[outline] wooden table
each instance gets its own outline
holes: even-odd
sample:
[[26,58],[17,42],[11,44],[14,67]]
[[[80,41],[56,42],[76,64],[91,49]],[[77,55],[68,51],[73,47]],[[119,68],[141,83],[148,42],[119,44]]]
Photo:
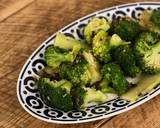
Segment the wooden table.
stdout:
[[138,0],[67,0],[5,0],[1,0],[0,3],[0,128],[59,128],[63,127],[68,128],[72,128],[76,127],[83,128],[101,128],[99,127],[106,128],[160,128],[160,96],[156,97],[144,104],[134,109],[124,113],[111,118],[84,124],[68,125],[53,124],[44,122],[37,119],[28,114],[20,105],[17,99],[16,92],[16,84],[19,73],[23,65],[32,52],[46,39],[53,33],[69,23],[79,18],[97,10],[116,5],[131,2],[135,2]]

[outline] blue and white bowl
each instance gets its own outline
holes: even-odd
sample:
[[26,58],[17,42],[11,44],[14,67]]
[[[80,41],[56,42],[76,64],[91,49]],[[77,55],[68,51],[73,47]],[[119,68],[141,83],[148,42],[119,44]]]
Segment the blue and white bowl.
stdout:
[[[29,58],[23,67],[19,76],[17,84],[17,95],[20,103],[25,110],[33,116],[45,121],[55,123],[69,124],[74,123],[79,123],[93,121],[113,116],[129,110],[138,106],[144,103],[154,97],[160,93],[160,86],[158,86],[148,93],[136,101],[131,103],[114,96],[110,95],[110,100],[102,104],[98,105],[93,105],[83,110],[79,111],[77,111],[73,110],[68,112],[64,112],[55,108],[52,108],[46,105],[41,99],[38,91],[35,85],[35,77],[39,77],[38,76],[37,72],[41,70],[46,65],[43,58],[45,49],[50,45],[52,44],[55,37],[55,33],[53,35],[39,46],[33,53]],[[88,15],[73,22],[60,30],[59,31],[65,34],[73,37],[77,39],[83,39],[83,31],[84,27],[92,17],[98,17],[108,19],[106,20],[111,21],[114,19],[121,17],[127,16],[131,17],[135,19],[138,19],[143,10],[147,9],[150,10],[155,10],[160,9],[160,3],[156,2],[152,2],[148,3],[147,2],[144,2],[140,3],[134,3],[122,5],[104,9],[93,13]]]

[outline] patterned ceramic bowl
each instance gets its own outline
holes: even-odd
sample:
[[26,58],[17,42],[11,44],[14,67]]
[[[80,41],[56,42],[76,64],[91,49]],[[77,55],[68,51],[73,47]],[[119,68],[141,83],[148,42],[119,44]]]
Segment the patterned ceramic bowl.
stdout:
[[[121,99],[117,97],[113,97],[111,96],[110,100],[102,104],[98,105],[94,105],[89,107],[84,110],[78,111],[73,110],[68,112],[64,112],[55,108],[52,108],[46,105],[41,99],[38,91],[35,85],[34,77],[38,77],[38,76],[37,72],[42,69],[46,65],[43,58],[45,49],[52,43],[55,37],[55,33],[53,35],[39,46],[36,50],[29,58],[23,67],[18,79],[17,88],[17,95],[20,103],[25,110],[33,116],[45,121],[49,122],[58,123],[63,123],[67,124],[72,123],[79,123],[93,121],[113,116],[129,110],[145,102],[154,97],[160,93],[160,85],[155,88],[149,93],[148,93],[136,101],[131,103]],[[152,3],[135,3],[122,5],[104,9],[93,13],[77,20],[65,27],[59,31],[74,38],[79,39],[83,39],[83,34],[82,34],[84,26],[87,24],[91,17],[97,17],[102,18],[102,17],[110,21],[117,18],[127,16],[137,19],[143,10],[147,9],[150,10],[160,9],[160,3],[150,2]]]

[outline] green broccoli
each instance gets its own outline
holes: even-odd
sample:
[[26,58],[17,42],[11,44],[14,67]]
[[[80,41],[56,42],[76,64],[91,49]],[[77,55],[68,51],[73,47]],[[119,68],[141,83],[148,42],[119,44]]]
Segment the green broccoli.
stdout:
[[153,74],[156,73],[160,72],[160,37],[157,33],[151,32],[144,32],[140,34],[136,41],[135,46],[135,53],[137,60],[138,63],[140,67],[144,72]]
[[98,62],[91,53],[90,51],[83,51],[79,58],[77,57],[74,62],[75,63],[65,63],[60,66],[60,70],[59,73],[61,78],[66,78],[71,81],[74,85],[79,85],[84,86],[88,84],[92,85],[93,84],[96,82],[101,80],[100,70],[99,68],[99,64]]
[[76,47],[71,51],[65,50],[61,48],[57,47],[53,45],[49,47],[46,49],[44,56],[45,60],[45,61],[49,67],[52,67],[54,69],[58,68],[62,62],[73,62],[77,55],[80,49]]
[[78,48],[79,49],[87,47],[84,43],[80,42],[80,41],[73,38],[65,35],[61,33],[57,33],[56,36],[55,40],[53,44],[54,44],[54,46],[64,49],[69,50],[73,50],[74,48]]
[[152,75],[144,74],[142,75],[140,80],[138,81],[137,85],[132,88],[121,96],[122,99],[132,102],[136,100],[142,96],[149,92],[154,88],[160,84],[160,73],[158,74]]
[[139,24],[144,28],[142,29],[147,30],[158,33],[159,35],[160,33],[160,26],[159,28],[160,25],[158,25],[158,22],[160,22],[159,18],[157,17],[159,17],[159,13],[160,11],[151,11],[145,10],[147,11],[143,11],[139,19],[140,19]]
[[87,46],[80,42],[81,41],[75,40],[75,39],[68,36],[66,36],[60,33],[57,33],[55,40],[53,44],[53,45],[48,48],[47,49],[45,52],[45,60],[48,66],[55,70],[55,69],[59,67],[62,62],[73,62],[80,50],[83,48],[85,49]]
[[92,48],[94,56],[96,56],[100,61],[109,62],[111,59],[111,55],[109,53],[109,49],[110,51],[109,46],[109,39],[107,37],[107,33],[105,31],[101,30],[94,36],[92,44]]
[[86,87],[82,87],[78,86],[79,87],[72,88],[71,92],[73,99],[73,101],[75,109],[77,109],[84,108],[89,106],[89,103],[93,102],[98,103],[102,103],[106,101],[107,100],[107,96],[100,91],[93,88]]
[[96,33],[100,30],[102,30],[107,31],[110,27],[109,23],[104,19],[100,19],[95,17],[92,19],[91,20],[87,25],[84,30],[84,35],[85,39],[89,45],[90,44],[92,43],[92,39]]
[[117,48],[114,50],[113,50],[112,54],[113,52],[113,57],[115,61],[119,64],[123,71],[126,76],[134,77],[138,75],[140,73],[140,69],[139,68],[136,64],[136,59],[134,53],[133,55],[133,50],[131,49],[129,45],[125,45],[121,46]]
[[118,20],[114,22],[113,23],[112,28],[114,33],[119,35],[123,40],[129,41],[133,41],[137,35],[140,31],[140,25],[138,24],[139,23],[130,19],[121,19],[119,20]]
[[59,74],[61,78],[65,78],[69,80],[75,85],[85,86],[85,85],[90,83],[91,79],[91,75],[89,70],[88,68],[88,64],[86,60],[82,59],[78,60],[77,59],[75,63],[65,63],[60,66]]
[[119,35],[115,34],[113,34],[110,39],[110,49],[113,49],[122,45],[126,45],[131,43],[132,42],[127,42],[121,39]]
[[50,81],[50,79],[48,78],[40,78],[37,83],[38,87],[38,89],[42,98],[45,103],[51,107],[55,107],[62,110],[67,111],[72,110],[73,106],[73,104],[72,97],[70,93],[72,86],[72,85],[69,81],[65,80],[55,81]]
[[110,51],[115,48],[121,45],[125,45],[130,43],[129,42],[125,42],[121,40],[121,38],[117,35],[116,34],[112,35],[112,37],[107,36],[107,32],[106,32],[102,30],[100,30],[94,37],[93,39],[92,46],[94,56],[96,56],[99,60],[104,62],[106,63],[112,60],[111,59]]
[[100,67],[99,63],[98,62],[95,57],[94,57],[90,51],[83,51],[82,55],[83,53],[83,56],[88,63],[88,69],[90,73],[91,77],[91,79],[90,83],[91,85],[101,80]]
[[155,10],[157,11],[153,11],[151,17],[150,16],[150,21],[153,22],[154,25],[160,28],[160,10]]
[[[106,93],[116,93],[115,89],[112,87],[111,86],[112,85],[111,82],[109,80],[105,79],[103,79],[99,84],[97,87],[101,92]],[[111,84],[111,85],[110,85],[110,84]]]
[[111,86],[117,93],[118,94],[120,95],[124,93],[128,90],[128,83],[123,74],[123,73],[118,65],[113,63],[107,63],[109,64],[105,64],[102,68],[102,71],[101,71],[103,75],[103,83],[104,85],[106,81],[106,86]]

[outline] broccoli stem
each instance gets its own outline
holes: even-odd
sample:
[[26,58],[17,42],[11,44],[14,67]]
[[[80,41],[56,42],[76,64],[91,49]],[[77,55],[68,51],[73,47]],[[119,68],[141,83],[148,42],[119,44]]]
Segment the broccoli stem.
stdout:
[[127,92],[122,95],[121,98],[126,100],[129,101],[133,102],[134,101],[136,100],[141,96],[139,95],[143,95],[152,90],[153,88],[159,84],[160,84],[160,74],[155,74],[157,75],[143,75],[139,82],[138,82],[137,86],[136,86],[132,88]]

